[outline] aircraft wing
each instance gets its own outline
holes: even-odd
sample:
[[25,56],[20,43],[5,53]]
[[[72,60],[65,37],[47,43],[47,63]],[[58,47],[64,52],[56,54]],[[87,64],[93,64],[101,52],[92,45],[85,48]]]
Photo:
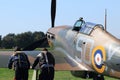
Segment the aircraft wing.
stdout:
[[55,66],[55,70],[73,70],[86,71],[92,71],[94,70],[87,65],[82,62],[78,62],[80,63],[76,62],[76,60],[75,60],[70,57],[69,58],[69,54],[68,56],[62,55],[62,53],[58,53],[58,52],[51,51],[52,54],[54,55],[56,64]]
[[41,48],[45,47],[49,47],[48,41],[46,37],[44,38],[37,40],[39,41],[33,42],[33,43],[28,45],[21,50],[25,51],[31,51],[38,47]]
[[[77,61],[69,57],[64,55],[61,53],[56,52],[52,50],[49,50],[53,55],[55,59],[55,70],[75,70],[79,71],[77,70],[82,71],[92,71],[94,70],[87,65],[82,62],[77,63],[79,62],[75,62]],[[32,67],[32,65],[36,57],[40,52],[41,51],[24,51],[28,56]],[[39,69],[38,65],[36,68],[38,68]]]
[[[49,51],[54,55],[56,64],[55,65],[55,70],[73,70],[88,71],[93,71],[90,67],[83,63],[82,62],[78,63],[74,60],[69,57],[67,57],[63,55],[60,53],[52,51]],[[8,61],[13,52],[14,51],[0,51],[0,67],[5,68],[7,68]],[[41,51],[23,51],[28,55],[29,61],[30,59],[31,67],[36,57],[40,52]]]

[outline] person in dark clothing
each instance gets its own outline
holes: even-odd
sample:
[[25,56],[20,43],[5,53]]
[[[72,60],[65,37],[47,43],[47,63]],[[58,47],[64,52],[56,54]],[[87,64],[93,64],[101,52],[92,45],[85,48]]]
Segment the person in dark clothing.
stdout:
[[[11,67],[14,66],[15,73],[15,77],[14,80],[28,80],[28,71],[30,67],[30,63],[27,56],[24,52],[21,52],[20,48],[16,47],[15,50],[14,54],[10,57],[8,64],[8,68],[11,69],[13,68]],[[15,65],[13,65],[13,64],[14,64]]]
[[55,60],[53,55],[49,52],[48,51],[45,47],[42,52],[41,50],[41,53],[37,55],[37,57],[34,62],[32,68],[33,70],[35,68],[38,63],[39,63],[39,66],[41,71],[39,76],[39,80],[53,80],[54,78],[54,72]]

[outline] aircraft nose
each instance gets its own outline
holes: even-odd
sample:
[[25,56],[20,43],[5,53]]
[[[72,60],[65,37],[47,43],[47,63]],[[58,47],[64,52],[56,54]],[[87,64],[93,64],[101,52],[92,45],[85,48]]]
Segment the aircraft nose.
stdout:
[[109,67],[110,67],[115,70],[118,71],[120,71],[120,46],[111,46],[111,47],[108,51],[108,60],[105,61],[105,64]]

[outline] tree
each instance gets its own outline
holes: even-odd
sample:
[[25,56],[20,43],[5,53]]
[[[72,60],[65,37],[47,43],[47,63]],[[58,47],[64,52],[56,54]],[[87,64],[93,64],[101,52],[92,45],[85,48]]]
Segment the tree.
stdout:
[[26,32],[19,34],[16,35],[12,33],[10,33],[4,37],[3,38],[1,42],[2,42],[2,47],[5,48],[12,48],[16,46],[18,46],[22,48],[23,48],[39,40],[44,37],[45,37],[45,34],[42,32],[35,32],[33,33],[29,31],[27,32]]
[[0,34],[0,49],[2,46],[2,36]]
[[15,46],[15,34],[11,33],[10,33],[4,37],[2,41],[2,47],[7,48],[11,48]]
[[34,41],[34,42],[37,41],[42,38],[46,36],[45,35],[43,32],[37,32],[37,31],[33,33]]
[[27,45],[32,43],[34,39],[33,38],[32,32],[28,31],[30,32],[27,32],[16,35],[15,40],[16,46],[18,46],[22,48],[26,46]]

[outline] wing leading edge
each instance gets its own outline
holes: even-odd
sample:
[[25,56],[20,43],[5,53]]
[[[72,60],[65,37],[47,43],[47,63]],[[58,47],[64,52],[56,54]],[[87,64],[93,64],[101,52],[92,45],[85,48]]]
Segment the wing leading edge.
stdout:
[[54,55],[56,64],[55,66],[55,70],[73,70],[86,71],[92,71],[94,70],[87,65],[82,62],[78,62],[74,59],[68,55],[66,56],[59,52],[59,53],[55,51],[49,51]]

